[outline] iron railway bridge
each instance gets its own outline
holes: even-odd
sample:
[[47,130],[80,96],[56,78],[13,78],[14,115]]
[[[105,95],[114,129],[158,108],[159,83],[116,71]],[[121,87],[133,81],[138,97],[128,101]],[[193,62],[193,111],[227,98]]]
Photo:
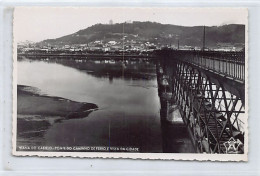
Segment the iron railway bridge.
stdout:
[[158,93],[160,98],[161,108],[160,112],[162,120],[166,121],[173,111],[177,108],[181,115],[184,123],[187,128],[195,149],[199,153],[244,153],[244,141],[246,116],[245,97],[245,52],[223,52],[201,51],[161,50],[157,51],[158,58],[156,62],[156,66],[158,86]]

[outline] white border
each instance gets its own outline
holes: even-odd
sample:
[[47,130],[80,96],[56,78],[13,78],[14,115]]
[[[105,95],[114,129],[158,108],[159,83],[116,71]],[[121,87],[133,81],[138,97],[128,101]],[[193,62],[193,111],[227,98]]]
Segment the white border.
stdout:
[[[178,0],[174,1],[168,0],[149,0],[145,1],[139,0],[132,1],[112,0],[102,0],[97,1],[93,0],[82,0],[78,1],[66,0],[18,0],[0,0],[0,96],[0,175],[6,176],[15,175],[24,175],[33,176],[40,175],[53,176],[62,175],[66,176],[77,175],[83,176],[88,175],[146,175],[191,175],[195,176],[222,175],[232,175],[236,176],[253,175],[259,175],[260,171],[259,165],[260,151],[259,153],[260,143],[259,137],[260,131],[259,125],[260,123],[259,113],[260,114],[259,102],[260,96],[260,84],[258,75],[260,75],[260,60],[258,59],[260,54],[260,47],[259,43],[260,39],[260,0],[227,0],[223,1],[215,0],[210,1],[202,0]],[[218,162],[174,161],[142,160],[120,159],[106,159],[52,158],[28,157],[14,157],[12,154],[12,145],[11,141],[12,135],[12,59],[12,8],[15,6],[83,6],[97,6],[98,7],[105,6],[115,6],[122,5],[134,7],[177,7],[181,6],[186,7],[201,7],[205,6],[210,7],[248,7],[249,11],[249,60],[248,64],[249,70],[248,89],[249,87],[249,117],[248,121],[250,130],[249,137],[250,142],[248,156],[248,162],[244,163]]]

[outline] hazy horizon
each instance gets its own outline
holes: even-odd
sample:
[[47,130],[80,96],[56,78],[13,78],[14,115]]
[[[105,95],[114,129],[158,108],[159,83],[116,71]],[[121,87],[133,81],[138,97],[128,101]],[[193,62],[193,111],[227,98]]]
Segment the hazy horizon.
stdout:
[[85,29],[96,24],[108,24],[111,19],[113,24],[131,21],[146,22],[151,22],[181,26],[191,27],[196,26],[219,26],[233,24],[237,24],[246,25],[247,21],[246,9],[242,10],[239,8],[117,8],[88,8],[84,7],[80,8],[61,8],[39,7],[32,7],[30,8],[20,7],[15,9],[14,16],[15,23],[14,24],[14,37],[17,42],[23,42],[27,41],[38,42],[48,39],[53,39],[72,34],[80,30]]

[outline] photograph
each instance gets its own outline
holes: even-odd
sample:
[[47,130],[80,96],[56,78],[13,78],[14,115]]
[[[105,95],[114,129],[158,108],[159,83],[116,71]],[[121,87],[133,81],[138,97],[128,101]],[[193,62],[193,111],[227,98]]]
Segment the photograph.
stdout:
[[248,8],[227,8],[213,7],[209,8],[109,7],[15,7],[13,15],[13,146],[13,156],[52,156],[118,158],[149,159],[202,160],[237,161],[247,161],[248,149],[248,41]]

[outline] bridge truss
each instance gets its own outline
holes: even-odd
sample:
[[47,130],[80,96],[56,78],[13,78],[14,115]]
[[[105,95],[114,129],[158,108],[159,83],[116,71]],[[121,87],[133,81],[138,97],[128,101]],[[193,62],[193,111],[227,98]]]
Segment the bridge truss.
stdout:
[[[243,81],[244,79],[244,71],[240,71],[243,75],[238,75],[239,71],[231,72],[236,74],[237,79],[232,78],[225,76],[220,73],[216,73],[213,69],[206,68],[194,61],[198,61],[199,58],[194,59],[194,56],[187,60],[187,55],[179,55],[173,59],[160,60],[157,64],[158,68],[158,88],[164,91],[161,95],[168,103],[177,105],[183,120],[188,129],[195,147],[198,152],[215,153],[244,153],[244,147],[245,123],[246,119],[245,114],[245,85]],[[213,63],[214,61],[208,59],[208,63]],[[240,64],[237,68],[243,68]]]

